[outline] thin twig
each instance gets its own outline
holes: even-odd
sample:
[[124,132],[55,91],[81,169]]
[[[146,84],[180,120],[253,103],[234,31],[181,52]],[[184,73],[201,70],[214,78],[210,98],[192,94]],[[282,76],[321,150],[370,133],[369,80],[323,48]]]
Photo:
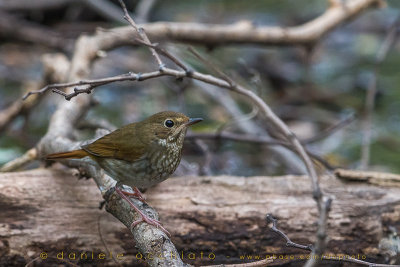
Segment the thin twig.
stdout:
[[135,38],[135,42],[139,43],[145,46],[152,48],[156,50],[161,54],[172,61],[178,66],[182,69],[187,72],[191,72],[191,70],[180,60],[176,57],[174,56],[166,50],[159,47],[158,43],[154,43],[152,44],[144,42],[144,41],[137,38]]
[[197,52],[193,47],[188,47],[188,51],[190,52],[199,60],[204,64],[210,68],[215,72],[224,80],[229,83],[231,87],[235,87],[236,85],[234,81],[227,75],[221,70],[208,60]]
[[302,140],[302,143],[305,144],[309,144],[317,142],[331,135],[335,132],[343,128],[351,123],[355,120],[355,118],[354,114],[351,114],[351,115],[342,120],[341,120],[337,123],[328,127],[320,132],[316,135],[306,139]]
[[[119,2],[124,12],[124,19],[128,21],[130,25],[134,28],[142,39],[142,40],[148,44],[152,44],[151,43],[145,32],[145,31],[142,27],[138,27],[136,23],[134,21],[129,14],[129,13],[123,0],[119,0]],[[159,69],[161,72],[164,67],[164,64],[161,59],[157,52],[154,48],[150,48],[150,50],[153,56],[156,60],[159,66]]]
[[[378,264],[365,261],[352,258],[351,256],[343,254],[329,254],[329,256],[324,255],[320,254],[318,258],[323,260],[332,261],[341,261],[359,264],[359,265],[363,265],[371,267],[389,267],[400,266],[398,265]],[[313,251],[312,245],[302,245],[294,242],[281,230],[277,228],[277,221],[271,214],[267,214],[266,219],[268,223],[272,223],[271,230],[276,233],[282,238],[286,241],[286,246],[300,249],[308,251]],[[312,254],[310,257],[313,258]],[[314,258],[316,257],[315,255]]]
[[306,245],[302,245],[294,242],[290,240],[290,238],[283,232],[276,227],[277,225],[277,221],[271,214],[267,214],[266,217],[266,219],[268,223],[272,223],[272,225],[270,229],[282,237],[286,242],[286,246],[288,247],[292,247],[301,249],[309,251],[312,251],[313,247],[312,244]]
[[[68,101],[69,100],[78,95],[82,93],[91,93],[94,88],[114,82],[123,81],[140,81],[161,76],[159,71],[154,72],[150,72],[145,74],[138,73],[134,73],[130,72],[128,73],[115,76],[97,79],[87,80],[83,80],[76,82],[72,82],[52,84],[46,86],[36,91],[31,91],[23,96],[23,100],[27,99],[31,95],[38,94],[42,94],[50,90],[65,97]],[[67,94],[59,90],[65,88],[72,87],[75,86],[88,86],[85,88],[75,88],[73,93]]]

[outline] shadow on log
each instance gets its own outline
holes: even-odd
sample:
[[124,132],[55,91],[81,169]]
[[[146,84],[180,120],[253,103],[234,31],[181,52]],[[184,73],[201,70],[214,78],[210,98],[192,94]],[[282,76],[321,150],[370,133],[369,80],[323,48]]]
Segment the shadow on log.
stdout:
[[[302,176],[260,177],[238,177],[220,176],[216,177],[183,177],[171,178],[146,192],[148,203],[157,210],[164,225],[172,233],[172,240],[181,254],[172,256],[183,257],[183,261],[190,264],[205,265],[227,263],[242,263],[254,261],[254,256],[283,255],[306,256],[305,252],[285,247],[285,243],[274,233],[270,231],[265,220],[266,213],[272,213],[279,221],[278,226],[295,242],[307,245],[314,242],[317,214],[315,203],[311,196],[309,178]],[[93,264],[105,266],[144,264],[144,257],[158,255],[140,255],[135,248],[127,228],[105,211],[98,208],[102,199],[98,189],[92,180],[78,179],[70,169],[37,169],[32,171],[0,174],[0,266],[23,265],[36,258],[44,251],[49,258],[43,260],[38,258],[32,266],[51,266],[55,264]],[[333,177],[324,177],[321,182],[326,193],[334,199],[328,222],[329,243],[327,253],[343,253],[360,257],[373,262],[384,262],[379,252],[379,242],[386,237],[389,227],[400,228],[400,188],[381,187],[360,182],[345,183]],[[56,259],[63,251],[64,262]]]

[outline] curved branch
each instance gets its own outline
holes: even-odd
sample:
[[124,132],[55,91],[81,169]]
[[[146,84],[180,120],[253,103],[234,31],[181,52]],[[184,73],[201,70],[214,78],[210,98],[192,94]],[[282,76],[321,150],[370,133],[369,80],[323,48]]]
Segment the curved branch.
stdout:
[[[271,45],[288,45],[311,44],[318,41],[325,35],[346,21],[356,16],[366,9],[375,5],[382,6],[384,2],[381,0],[347,0],[344,5],[338,4],[332,5],[320,16],[302,25],[291,27],[285,27],[265,26],[257,27],[248,21],[242,21],[231,25],[211,24],[168,22],[145,23],[137,26],[144,28],[150,40],[154,41],[168,41],[194,43],[212,46],[231,44],[248,44]],[[139,36],[128,26],[117,28],[112,30],[114,37],[121,38],[120,41],[131,40]]]

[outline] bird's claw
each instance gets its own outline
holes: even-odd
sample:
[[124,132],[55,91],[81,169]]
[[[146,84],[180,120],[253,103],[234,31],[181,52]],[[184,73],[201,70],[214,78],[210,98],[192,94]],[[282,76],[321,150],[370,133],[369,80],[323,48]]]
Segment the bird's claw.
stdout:
[[164,232],[167,236],[171,237],[171,234],[162,226],[161,222],[155,219],[153,219],[147,216],[143,216],[142,218],[133,222],[132,221],[131,228],[132,229],[138,225],[139,223],[143,222],[148,224],[154,226]]
[[145,204],[147,204],[146,201],[146,197],[145,197],[142,195],[137,194],[136,192],[132,193],[130,192],[122,191],[124,195],[129,196],[127,197],[132,197],[140,201]]

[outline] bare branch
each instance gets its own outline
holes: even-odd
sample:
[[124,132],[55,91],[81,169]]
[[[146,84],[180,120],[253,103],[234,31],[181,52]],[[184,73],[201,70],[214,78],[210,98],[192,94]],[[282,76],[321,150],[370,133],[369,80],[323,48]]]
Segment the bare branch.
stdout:
[[[37,91],[32,91],[23,96],[23,100],[27,99],[30,95],[37,94],[42,94],[50,90],[65,97],[66,100],[70,100],[74,97],[78,95],[83,93],[87,93],[87,94],[91,93],[94,88],[114,82],[121,81],[128,81],[126,80],[135,81],[142,81],[147,79],[154,78],[158,77],[163,75],[158,71],[143,74],[139,73],[132,73],[132,72],[116,76],[98,79],[88,80],[83,80],[76,82],[72,82],[52,84],[48,85]],[[68,88],[75,86],[86,86],[83,88],[78,87],[74,88],[74,92],[69,94],[61,91],[60,89]]]

